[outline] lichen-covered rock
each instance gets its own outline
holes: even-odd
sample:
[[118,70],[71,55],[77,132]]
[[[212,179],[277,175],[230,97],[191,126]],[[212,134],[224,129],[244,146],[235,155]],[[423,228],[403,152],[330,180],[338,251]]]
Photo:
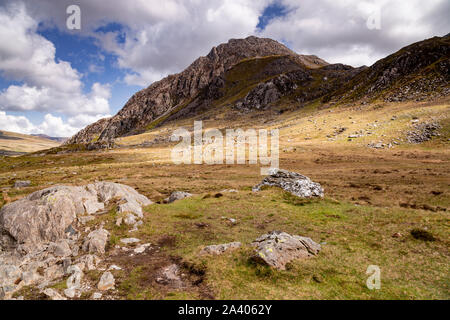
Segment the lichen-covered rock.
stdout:
[[236,249],[242,246],[240,242],[232,242],[230,243],[216,245],[212,245],[204,247],[201,251],[200,254],[220,255],[229,250]]
[[320,184],[312,181],[307,177],[297,173],[279,169],[271,169],[268,176],[263,179],[261,183],[253,187],[254,192],[260,191],[262,186],[276,186],[281,188],[287,191],[296,196],[304,198],[317,197],[323,197],[324,193],[323,189]]
[[265,264],[280,270],[284,270],[287,263],[291,262],[292,260],[305,258],[317,255],[321,249],[321,246],[309,238],[296,235],[292,236],[284,232],[274,231],[257,238],[252,244],[255,246],[255,255],[252,257],[254,261]]

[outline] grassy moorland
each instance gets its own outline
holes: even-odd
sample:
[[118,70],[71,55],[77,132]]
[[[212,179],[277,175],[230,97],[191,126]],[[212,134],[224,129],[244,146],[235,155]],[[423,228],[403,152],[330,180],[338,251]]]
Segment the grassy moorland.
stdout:
[[[254,194],[250,188],[261,180],[259,165],[174,165],[170,159],[171,144],[161,144],[146,148],[130,147],[171,131],[178,126],[192,127],[192,119],[164,125],[144,134],[119,139],[120,148],[111,150],[40,155],[33,154],[17,157],[0,158],[1,205],[53,184],[83,185],[97,180],[112,181],[132,186],[155,202],[162,200],[175,190],[189,191],[196,196],[169,204],[156,203],[145,208],[144,224],[137,231],[130,234],[125,228],[116,226],[114,222],[118,214],[113,208],[89,223],[97,224],[102,220],[111,234],[106,262],[118,264],[124,269],[114,271],[117,288],[109,297],[119,299],[450,299],[449,248],[450,125],[448,101],[436,103],[373,104],[320,110],[312,105],[300,111],[289,111],[263,124],[252,118],[237,119],[232,126],[280,128],[280,167],[307,175],[325,188],[325,199],[305,200],[296,198],[279,189],[270,188]],[[307,236],[322,244],[322,251],[314,258],[291,262],[286,271],[277,271],[250,263],[251,241],[272,229]],[[189,280],[183,289],[171,290],[155,282],[156,270],[170,261],[175,261],[183,266]],[[415,119],[440,122],[440,135],[423,144],[408,144],[405,137]],[[128,256],[115,246],[122,246],[119,239],[132,236],[155,245],[155,249],[144,255]],[[244,245],[239,249],[217,257],[199,256],[198,252],[203,246],[240,240]],[[381,290],[369,290],[366,286],[366,270],[369,265],[378,265],[381,269]],[[221,117],[219,109],[212,111],[205,126],[222,128],[229,123]],[[434,241],[413,238],[412,229],[425,230],[434,237]],[[370,149],[367,144],[380,141],[386,143],[398,141],[392,148]],[[11,187],[15,180],[31,180],[31,187],[16,189]],[[96,282],[101,272],[93,271],[86,276],[86,281]],[[349,140],[347,136],[362,130],[365,135]],[[53,285],[57,289],[65,283],[61,280]],[[225,189],[237,189],[237,193],[222,192]],[[237,219],[234,225],[223,217]],[[346,128],[344,132],[335,134],[341,126]],[[263,119],[272,119],[270,113]],[[29,296],[34,291],[28,288]]]

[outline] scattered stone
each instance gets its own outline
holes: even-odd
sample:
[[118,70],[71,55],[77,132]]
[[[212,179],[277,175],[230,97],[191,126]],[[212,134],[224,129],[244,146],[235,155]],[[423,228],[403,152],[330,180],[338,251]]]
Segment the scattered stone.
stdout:
[[139,254],[144,252],[146,248],[147,247],[141,246],[138,247],[134,249],[134,253]]
[[253,244],[256,248],[255,250],[256,254],[252,257],[254,261],[265,264],[280,270],[284,270],[287,263],[291,262],[292,260],[305,258],[317,255],[321,249],[320,245],[309,238],[296,235],[292,236],[284,232],[274,231],[260,237],[253,242]]
[[393,234],[392,237],[394,238],[398,238],[402,237],[402,234],[399,232],[397,232]]
[[107,291],[105,290],[113,289],[115,284],[115,280],[114,277],[111,272],[107,271],[108,272],[104,272],[100,279],[99,284],[98,282],[97,288],[102,291]]
[[92,299],[97,300],[102,298],[102,293],[97,292],[93,293],[92,298]]
[[105,253],[105,249],[109,234],[109,232],[102,228],[100,228],[96,230],[89,233],[85,240],[83,244],[83,250],[90,253],[104,254]]
[[66,298],[61,295],[55,290],[51,288],[46,288],[47,289],[43,290],[43,293],[52,300],[67,300]]
[[173,191],[170,196],[167,198],[165,200],[166,203],[171,203],[177,200],[180,200],[185,198],[190,197],[193,195],[187,192],[179,191]]
[[161,269],[159,273],[160,275],[156,279],[157,283],[169,286],[173,288],[180,288],[184,285],[179,274],[179,268],[176,264],[172,264],[168,266]]
[[31,185],[31,181],[25,180],[27,181],[15,181],[14,186],[14,188],[20,188],[27,187]]
[[200,254],[220,255],[229,250],[237,249],[237,248],[241,247],[241,243],[239,242],[233,242],[229,243],[216,245],[212,245],[204,247],[201,251]]
[[[433,122],[431,123],[418,123],[413,126],[413,130],[409,131],[407,134],[407,140],[409,143],[416,144],[424,142],[431,140],[434,136],[439,136],[438,130],[442,127],[437,122]],[[416,123],[420,120],[416,119],[415,121]]]
[[304,198],[317,197],[323,197],[324,193],[323,189],[319,183],[312,182],[309,178],[300,174],[294,172],[290,172],[286,170],[276,169],[270,169],[269,176],[265,177],[260,184],[253,187],[253,192],[260,191],[263,186],[275,186],[279,187],[288,192],[296,196]]
[[130,244],[140,242],[140,239],[134,238],[126,238],[122,239],[119,241],[125,244]]
[[110,270],[122,270],[122,268],[116,265],[112,265],[107,269]]

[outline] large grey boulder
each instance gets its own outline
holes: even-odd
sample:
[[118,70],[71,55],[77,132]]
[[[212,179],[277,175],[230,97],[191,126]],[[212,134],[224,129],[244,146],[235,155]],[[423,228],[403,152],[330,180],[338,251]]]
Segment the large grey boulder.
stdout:
[[255,248],[255,255],[252,257],[254,261],[271,266],[272,267],[280,270],[284,270],[287,263],[293,260],[305,258],[317,255],[321,249],[320,245],[309,238],[296,235],[293,236],[285,232],[273,231],[264,235],[263,235],[255,240],[252,244]]
[[46,242],[55,242],[60,239],[66,238],[76,233],[74,225],[78,216],[93,214],[105,207],[111,201],[116,200],[120,201],[119,211],[123,212],[128,211],[142,217],[142,207],[153,203],[149,199],[128,186],[110,182],[98,182],[84,186],[55,186],[35,192],[22,199],[6,205],[0,211],[0,234],[5,234],[13,238],[16,244],[21,245],[21,249],[26,252],[34,250]]
[[319,197],[324,197],[324,191],[320,184],[312,181],[307,177],[297,173],[285,170],[279,169],[271,169],[268,176],[263,179],[261,183],[253,187],[254,192],[260,191],[263,186],[276,186],[281,188],[287,191],[296,196],[304,198]]

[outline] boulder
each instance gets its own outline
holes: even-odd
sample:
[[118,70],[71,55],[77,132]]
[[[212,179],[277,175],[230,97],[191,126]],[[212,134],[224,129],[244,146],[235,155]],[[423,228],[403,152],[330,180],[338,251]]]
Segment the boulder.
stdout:
[[271,169],[268,176],[263,179],[261,183],[253,187],[254,192],[260,191],[263,186],[275,186],[279,187],[288,192],[296,196],[303,198],[319,197],[323,197],[324,193],[323,189],[320,184],[312,181],[307,177],[297,173],[285,170],[279,169]]
[[105,290],[113,289],[115,284],[115,280],[114,277],[111,272],[107,271],[103,273],[97,286],[98,289],[102,291],[107,291]]
[[201,251],[200,254],[220,255],[229,250],[236,249],[242,246],[240,242],[232,242],[230,243],[216,245],[212,245],[204,247]]
[[27,187],[31,185],[31,181],[25,180],[27,181],[15,181],[14,186],[14,188],[18,188]]
[[179,191],[174,191],[169,197],[164,200],[168,203],[171,203],[177,200],[180,200],[185,198],[190,197],[193,195],[187,192]]
[[55,256],[62,257],[70,256],[72,254],[72,250],[70,248],[68,241],[65,239],[61,239],[56,242],[51,244],[50,246],[50,250]]
[[142,207],[151,204],[150,200],[129,186],[108,182],[99,182],[83,186],[55,186],[35,192],[24,198],[3,206],[0,212],[0,234],[8,234],[23,251],[28,252],[37,248],[48,242],[53,242],[77,234],[74,228],[77,216],[81,217],[86,214],[93,214],[104,208],[111,200],[120,200],[119,210],[123,212],[130,211],[138,216],[142,216]]
[[106,245],[108,239],[109,233],[108,231],[102,228],[96,230],[89,233],[85,240],[83,244],[83,250],[90,253],[104,254]]
[[293,260],[305,258],[317,255],[321,249],[321,246],[309,238],[296,235],[293,236],[284,232],[274,231],[257,238],[252,244],[255,248],[255,255],[251,258],[256,262],[268,265],[279,270],[284,270],[287,263]]

